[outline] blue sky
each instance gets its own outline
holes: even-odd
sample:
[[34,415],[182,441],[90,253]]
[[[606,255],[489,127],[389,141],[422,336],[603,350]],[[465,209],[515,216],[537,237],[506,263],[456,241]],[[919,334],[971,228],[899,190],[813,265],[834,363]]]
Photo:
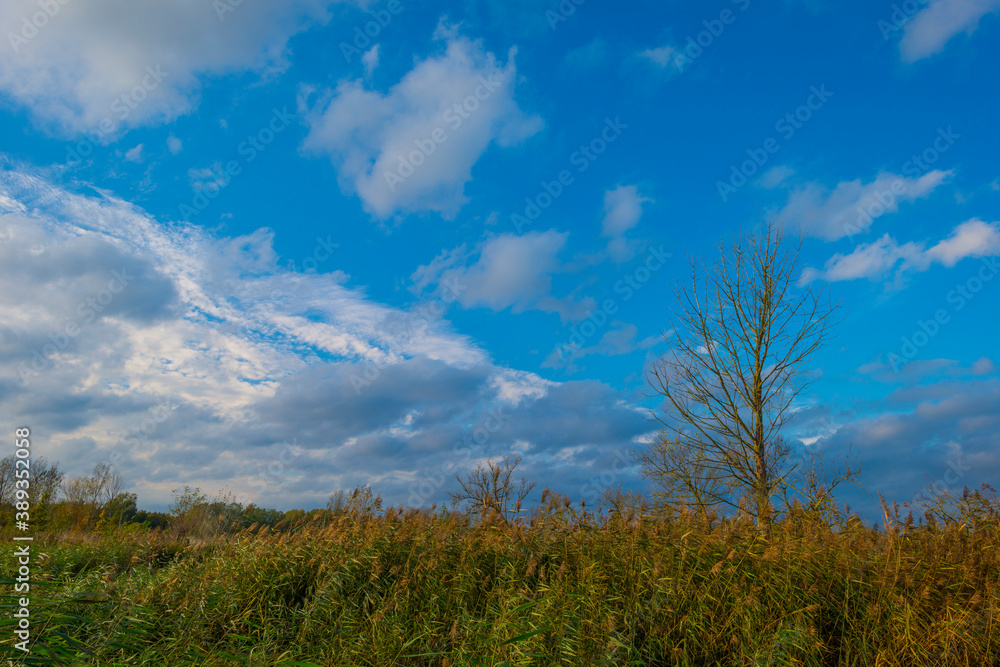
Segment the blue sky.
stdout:
[[645,488],[630,454],[655,436],[643,369],[667,350],[674,286],[688,275],[688,257],[715,260],[719,239],[773,216],[803,237],[801,286],[826,289],[844,305],[844,320],[813,364],[814,385],[796,401],[787,436],[837,462],[853,450],[865,489],[844,494],[855,507],[870,508],[876,491],[905,502],[931,481],[957,487],[1000,482],[1000,356],[995,345],[1000,299],[1000,174],[996,51],[1000,36],[998,0],[936,0],[901,3],[729,0],[706,4],[635,2],[611,8],[591,0],[432,3],[298,0],[281,3],[15,1],[0,8],[0,254],[0,413],[5,423],[32,427],[41,453],[78,476],[104,460],[118,467],[144,507],[164,508],[178,485],[231,490],[242,500],[280,508],[323,506],[331,491],[369,482],[390,504],[429,505],[456,489],[455,474],[518,452],[523,474],[589,504],[609,485]]

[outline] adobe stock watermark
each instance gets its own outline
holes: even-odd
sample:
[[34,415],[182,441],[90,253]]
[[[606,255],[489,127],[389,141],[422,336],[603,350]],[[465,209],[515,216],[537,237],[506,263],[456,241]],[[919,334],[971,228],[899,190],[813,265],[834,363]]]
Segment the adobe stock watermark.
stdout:
[[[436,319],[443,315],[450,304],[455,302],[468,287],[455,280],[448,278],[441,282],[439,294],[436,298],[407,314],[405,335],[411,335],[415,332],[419,332],[426,328],[432,319]],[[350,381],[356,395],[360,395],[363,389],[369,386],[379,378],[383,369],[391,364],[391,357],[387,354],[377,360],[367,360],[361,372],[351,374]]]
[[79,165],[94,152],[96,144],[103,144],[108,138],[116,133],[119,127],[148,97],[150,93],[157,89],[170,73],[162,71],[161,65],[145,67],[145,74],[139,83],[130,90],[116,98],[110,105],[110,110],[114,117],[108,116],[101,120],[88,136],[68,148],[66,158],[66,167],[73,168]]
[[[745,160],[738,165],[733,163],[730,167],[730,175],[727,181],[719,180],[716,184],[717,190],[723,202],[727,202],[729,197],[747,183],[749,178],[765,167],[771,157],[781,149],[782,144],[773,136],[765,140],[761,147],[746,150],[749,159]],[[814,113],[820,110],[834,94],[826,89],[825,84],[821,84],[819,88],[811,86],[809,95],[804,103],[791,112],[786,113],[775,122],[774,127],[784,141],[788,141],[812,118]]]
[[929,0],[905,0],[901,3],[892,5],[888,19],[881,18],[877,21],[876,25],[882,36],[884,41],[888,41],[893,34],[899,31],[908,23],[909,23],[918,12],[929,5]]
[[[599,307],[591,311],[582,322],[571,327],[568,341],[559,345],[557,351],[561,361],[568,363],[584,349],[585,343],[599,333],[619,310],[619,304],[617,298],[606,298]],[[621,296],[621,302],[627,302],[666,264],[666,260],[672,257],[672,253],[665,253],[662,245],[657,248],[650,248],[644,261],[633,270],[627,273],[614,283],[613,288],[614,293]]]
[[[868,196],[866,201],[857,206],[858,217],[855,223],[848,222],[844,223],[844,229],[849,240],[853,240],[854,236],[866,230],[877,218],[894,209],[899,198],[907,192],[909,186],[902,178],[896,178],[886,189],[875,192]],[[946,130],[940,126],[937,130],[937,135],[931,144],[921,152],[913,155],[902,166],[901,171],[903,175],[918,179],[929,172],[933,164],[954,145],[961,135],[955,133],[950,125]]]
[[[444,144],[449,138],[447,129],[439,124],[423,138],[413,140],[415,148],[407,154],[397,156],[397,164],[394,170],[384,170],[383,176],[390,191],[395,192],[396,187],[416,172],[436,151],[439,145]],[[486,102],[503,83],[493,72],[488,79],[480,75],[478,84],[471,93],[459,102],[454,104],[442,113],[442,121],[453,133],[480,108],[481,103]]]
[[389,0],[385,9],[376,10],[369,13],[373,20],[367,21],[363,27],[359,25],[355,26],[353,33],[354,37],[351,44],[342,41],[339,47],[347,63],[351,62],[352,57],[361,55],[391,22],[393,18],[401,13],[405,7],[400,0]]
[[282,132],[297,118],[297,114],[288,112],[286,106],[279,110],[275,107],[268,122],[255,133],[249,135],[237,145],[236,152],[244,159],[240,160],[231,159],[214,171],[212,180],[205,184],[202,190],[197,192],[189,203],[181,203],[178,208],[181,218],[186,222],[206,209],[212,201],[220,195],[223,189],[229,185],[233,177],[242,173],[244,166],[251,163],[275,140],[276,136]]
[[212,5],[216,12],[220,22],[224,21],[227,14],[234,12],[237,8],[243,4],[244,0],[213,0]]
[[21,28],[19,32],[8,32],[8,39],[15,54],[19,54],[20,48],[28,43],[32,39],[60,12],[61,8],[67,5],[72,0],[36,0],[36,4],[41,10],[29,15],[23,15],[21,23]]
[[559,24],[565,21],[576,12],[576,8],[584,4],[587,0],[561,0],[554,10],[550,9],[545,11],[545,17],[549,24],[551,30],[555,31]]
[[469,428],[467,433],[453,444],[451,455],[463,455],[460,461],[451,458],[443,463],[437,471],[427,474],[420,480],[410,485],[410,495],[407,502],[412,507],[421,507],[441,489],[451,474],[470,461],[474,455],[480,452],[490,440],[493,434],[500,430],[508,421],[509,416],[504,413],[502,405],[493,404],[476,424]]
[[34,377],[54,366],[54,356],[67,349],[71,340],[80,334],[84,327],[94,322],[114,300],[115,295],[120,294],[134,278],[124,266],[120,271],[112,271],[107,286],[95,295],[90,296],[78,303],[75,313],[77,317],[67,321],[61,329],[48,334],[49,342],[32,351],[32,359],[30,365],[24,362],[19,363],[18,372],[22,381],[26,381],[30,377]]
[[[916,357],[920,351],[939,333],[942,327],[950,323],[952,315],[947,308],[938,308],[928,320],[918,320],[916,329],[911,335],[901,337],[901,345],[897,352],[889,353],[888,362],[894,372],[898,372],[904,365]],[[976,271],[963,282],[957,284],[946,294],[946,302],[952,306],[951,310],[955,312],[961,311],[1000,271],[1000,256],[982,257],[981,264]]]
[[[539,191],[533,196],[525,197],[525,207],[522,214],[514,213],[509,217],[517,232],[521,233],[523,227],[531,224],[563,194],[567,188],[575,182],[575,177],[570,169],[563,169],[550,181],[542,179]],[[620,121],[620,116],[616,116],[613,120],[608,117],[598,135],[572,152],[568,159],[571,166],[575,167],[577,173],[583,173],[615,142],[629,126]]]

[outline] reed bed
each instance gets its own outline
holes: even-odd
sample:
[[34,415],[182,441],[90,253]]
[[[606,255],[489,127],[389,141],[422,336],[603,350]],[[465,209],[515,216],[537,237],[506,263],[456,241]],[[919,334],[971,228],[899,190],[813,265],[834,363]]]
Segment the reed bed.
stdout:
[[[935,522],[874,529],[854,519],[834,528],[795,515],[777,524],[767,538],[745,521],[656,516],[590,515],[563,510],[509,523],[498,517],[473,523],[467,516],[390,509],[383,514],[331,513],[271,529],[256,526],[207,542],[185,544],[155,531],[100,536],[40,535],[34,550],[32,605],[35,647],[27,664],[174,665],[650,665],[785,665],[1000,666],[1000,530],[995,522],[974,526]],[[20,659],[4,626],[0,647],[8,658]],[[3,563],[13,560],[5,539]]]

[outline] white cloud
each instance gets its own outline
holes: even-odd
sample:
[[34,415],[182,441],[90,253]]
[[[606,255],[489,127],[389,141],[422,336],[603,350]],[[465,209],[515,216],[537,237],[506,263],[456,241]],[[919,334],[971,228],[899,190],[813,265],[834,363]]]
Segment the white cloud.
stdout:
[[492,143],[504,148],[517,144],[538,132],[544,125],[538,116],[525,114],[513,99],[517,76],[512,47],[506,65],[499,64],[493,53],[485,52],[480,42],[458,36],[453,29],[440,28],[434,35],[446,43],[445,53],[417,62],[412,70],[385,93],[367,89],[362,81],[341,80],[334,91],[321,93],[318,101],[302,100],[310,131],[302,147],[309,152],[328,154],[338,169],[342,190],[356,192],[368,211],[382,220],[398,212],[433,211],[452,218],[467,200],[463,189],[472,177],[472,168]]
[[972,219],[957,226],[949,237],[927,250],[927,259],[951,268],[959,261],[967,257],[979,257],[1000,254],[1000,223],[988,223],[978,219]]
[[220,17],[213,2],[134,2],[130,0],[92,0],[58,4],[58,12],[40,28],[25,29],[25,19],[41,11],[34,0],[10,0],[0,4],[0,32],[10,43],[0,50],[0,89],[32,112],[43,125],[68,136],[99,131],[112,139],[124,128],[164,123],[191,111],[197,104],[201,77],[238,72],[283,69],[288,39],[311,23],[328,21],[327,8],[334,0],[292,0],[280,3],[243,3]]
[[972,373],[978,375],[986,375],[997,372],[997,367],[990,358],[984,356],[980,358],[972,364],[971,371]]
[[865,232],[877,218],[886,213],[896,212],[900,202],[908,202],[925,197],[952,175],[952,171],[935,170],[918,177],[910,178],[890,173],[880,173],[872,182],[864,183],[859,179],[841,182],[831,191],[820,183],[809,183],[793,192],[788,201],[778,214],[779,220],[792,228],[800,228],[804,234],[832,240]]
[[671,69],[677,72],[683,71],[683,59],[677,50],[673,46],[666,45],[661,47],[648,49],[642,51],[638,54],[640,58],[646,59],[661,69]]
[[1000,254],[1000,223],[988,223],[975,218],[955,226],[949,237],[928,248],[922,244],[911,242],[900,245],[887,234],[872,243],[858,245],[854,251],[848,255],[836,254],[826,262],[822,271],[807,269],[803,274],[803,282],[821,279],[832,281],[842,281],[863,278],[880,279],[896,268],[896,284],[900,283],[904,274],[913,271],[926,271],[933,263],[949,267],[968,257],[975,258]]
[[661,67],[665,67],[673,62],[676,51],[673,47],[667,46],[644,50],[638,55],[651,61]]
[[637,185],[620,186],[612,190],[606,191],[604,199],[604,217],[602,221],[602,235],[609,237],[616,237],[621,236],[637,224],[643,212],[642,205],[654,201],[639,194]]
[[190,168],[187,173],[188,177],[193,189],[197,192],[201,192],[207,189],[212,189],[216,191],[226,185],[229,181],[230,177],[223,168],[220,162],[215,162],[210,167],[200,168]]
[[761,187],[768,189],[773,189],[783,184],[795,173],[793,169],[783,165],[779,165],[770,169],[762,175],[758,182]]
[[363,54],[361,59],[365,69],[365,73],[367,77],[370,77],[379,64],[380,58],[380,45],[376,43],[373,47]]
[[450,301],[456,301],[466,308],[483,307],[498,311],[510,308],[515,313],[533,309],[558,313],[565,319],[575,319],[584,315],[591,303],[551,297],[552,276],[563,269],[558,257],[569,235],[551,230],[545,232],[530,232],[524,235],[504,234],[493,237],[479,248],[477,259],[469,263],[474,255],[463,246],[440,254],[429,264],[418,268],[411,277],[416,291],[421,291],[433,284]]
[[173,135],[169,135],[167,139],[167,145],[168,149],[171,154],[176,155],[182,150],[183,146],[182,141]]
[[932,0],[927,7],[918,12],[913,18],[904,25],[904,33],[899,45],[901,57],[905,62],[913,62],[941,52],[949,41],[960,32],[971,34],[975,31],[981,18],[986,15],[1000,10],[1000,0]]
[[804,280],[809,281],[820,278],[830,281],[841,281],[862,278],[875,278],[883,276],[901,260],[908,264],[917,261],[923,252],[917,244],[908,243],[901,246],[886,233],[878,240],[870,243],[858,245],[854,251],[848,255],[836,254],[827,261],[822,272],[810,269],[804,272]]
[[602,235],[610,238],[607,248],[609,256],[616,262],[620,263],[631,259],[637,252],[640,244],[636,240],[624,238],[625,233],[638,224],[643,212],[643,204],[654,201],[640,194],[636,185],[622,186],[605,192],[602,225]]
[[124,156],[126,161],[135,162],[141,162],[144,156],[144,145],[141,143],[126,152]]

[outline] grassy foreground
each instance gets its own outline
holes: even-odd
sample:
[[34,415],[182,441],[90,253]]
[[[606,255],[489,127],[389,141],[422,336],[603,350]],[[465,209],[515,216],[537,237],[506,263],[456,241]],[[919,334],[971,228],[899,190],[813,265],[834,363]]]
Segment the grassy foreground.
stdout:
[[[30,664],[166,665],[797,665],[1000,665],[1000,532],[997,525],[896,525],[887,531],[867,528],[855,521],[833,529],[792,516],[776,526],[768,541],[739,519],[708,524],[689,518],[628,520],[620,516],[571,516],[563,509],[509,526],[499,519],[472,526],[463,516],[439,516],[390,508],[382,517],[351,512],[269,530],[255,527],[211,542],[187,545],[158,531],[131,530],[109,535],[40,535],[32,548],[32,655],[26,660],[12,648],[11,579],[5,576],[0,661]],[[3,573],[14,560],[10,539],[2,540]]]

